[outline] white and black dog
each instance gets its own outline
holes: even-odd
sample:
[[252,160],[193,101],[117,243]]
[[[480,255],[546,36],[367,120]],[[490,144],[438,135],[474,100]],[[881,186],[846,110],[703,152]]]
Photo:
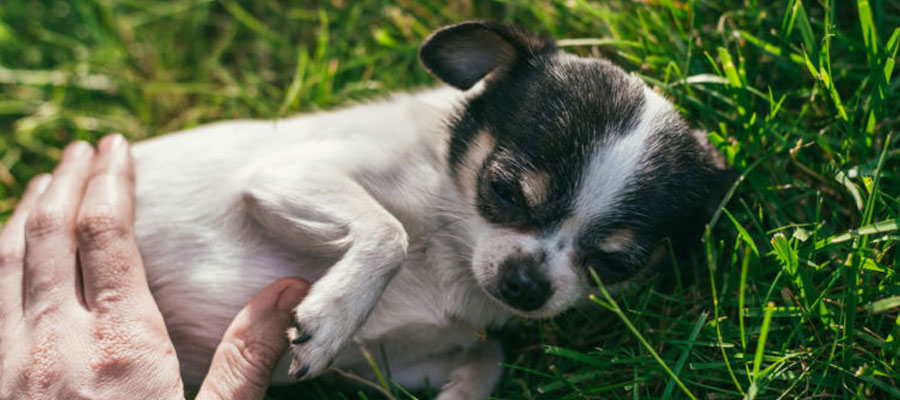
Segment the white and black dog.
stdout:
[[671,105],[637,78],[601,58],[581,58],[559,50],[552,41],[512,26],[473,20],[434,31],[418,53],[425,68],[450,87],[391,96],[388,100],[278,121],[232,121],[210,125],[140,143],[133,148],[137,164],[137,233],[150,284],[177,350],[187,385],[199,385],[223,332],[235,314],[258,291],[275,279],[295,275],[314,282],[308,297],[295,309],[297,325],[287,333],[292,345],[273,381],[322,376],[331,366],[371,376],[359,346],[370,348],[398,384],[416,388],[427,382],[443,386],[438,399],[485,399],[501,375],[501,347],[482,332],[502,326],[514,316],[549,317],[585,300],[593,289],[587,270],[594,268],[605,283],[626,282],[668,256],[664,240],[695,240],[713,205],[718,203],[725,164],[703,135],[692,132]]

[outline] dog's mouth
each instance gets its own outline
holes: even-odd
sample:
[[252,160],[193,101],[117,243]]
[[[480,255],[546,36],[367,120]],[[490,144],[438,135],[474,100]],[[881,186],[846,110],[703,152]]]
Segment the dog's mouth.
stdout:
[[524,317],[535,318],[541,316],[534,313],[535,309],[527,310],[516,307],[508,303],[498,296],[500,295],[493,293],[496,291],[482,288],[494,302],[503,308],[519,316]]

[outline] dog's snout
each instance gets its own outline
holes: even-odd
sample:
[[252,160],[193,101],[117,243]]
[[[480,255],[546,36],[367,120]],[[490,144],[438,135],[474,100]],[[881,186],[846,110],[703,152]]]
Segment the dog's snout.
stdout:
[[531,311],[539,308],[548,300],[552,293],[551,284],[540,271],[540,260],[529,256],[510,258],[503,262],[500,269],[500,278],[498,284],[499,297],[510,306],[525,311]]

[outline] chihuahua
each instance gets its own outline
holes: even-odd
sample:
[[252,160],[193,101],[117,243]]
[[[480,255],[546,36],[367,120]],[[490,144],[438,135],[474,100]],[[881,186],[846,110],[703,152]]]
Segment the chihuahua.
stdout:
[[273,384],[334,374],[335,368],[365,377],[374,375],[362,349],[372,349],[377,363],[399,384],[413,389],[429,383],[442,386],[437,399],[486,399],[501,376],[502,346],[483,332],[500,328],[513,317],[548,318],[584,301],[596,288],[589,271],[596,271],[604,284],[623,285],[668,260],[668,243],[690,246],[720,199],[726,164],[704,135],[692,130],[664,97],[607,60],[574,56],[557,48],[552,40],[512,26],[486,21],[470,21],[438,29],[427,38],[419,50],[420,63],[446,87],[392,95],[387,100],[275,121],[228,121],[140,142],[134,148],[137,178],[137,235],[151,287],[177,350],[186,384],[199,385],[226,326],[252,295],[276,279],[292,275],[314,282],[307,297],[294,311],[297,326],[286,333],[291,345],[273,378]]

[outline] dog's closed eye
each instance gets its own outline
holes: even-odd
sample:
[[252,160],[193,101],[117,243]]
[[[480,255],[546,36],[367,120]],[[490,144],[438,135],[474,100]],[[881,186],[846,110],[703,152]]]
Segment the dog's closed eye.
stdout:
[[[634,270],[633,266],[625,260],[627,260],[626,255],[618,253],[607,253],[598,251],[587,255],[582,259],[581,263],[584,268],[594,270],[605,284],[610,284],[620,282],[632,277]],[[590,284],[595,284],[594,279],[590,278],[588,280]]]
[[520,209],[526,206],[527,202],[523,193],[521,185],[516,181],[503,177],[494,177],[488,184],[489,189],[492,196],[500,206]]

